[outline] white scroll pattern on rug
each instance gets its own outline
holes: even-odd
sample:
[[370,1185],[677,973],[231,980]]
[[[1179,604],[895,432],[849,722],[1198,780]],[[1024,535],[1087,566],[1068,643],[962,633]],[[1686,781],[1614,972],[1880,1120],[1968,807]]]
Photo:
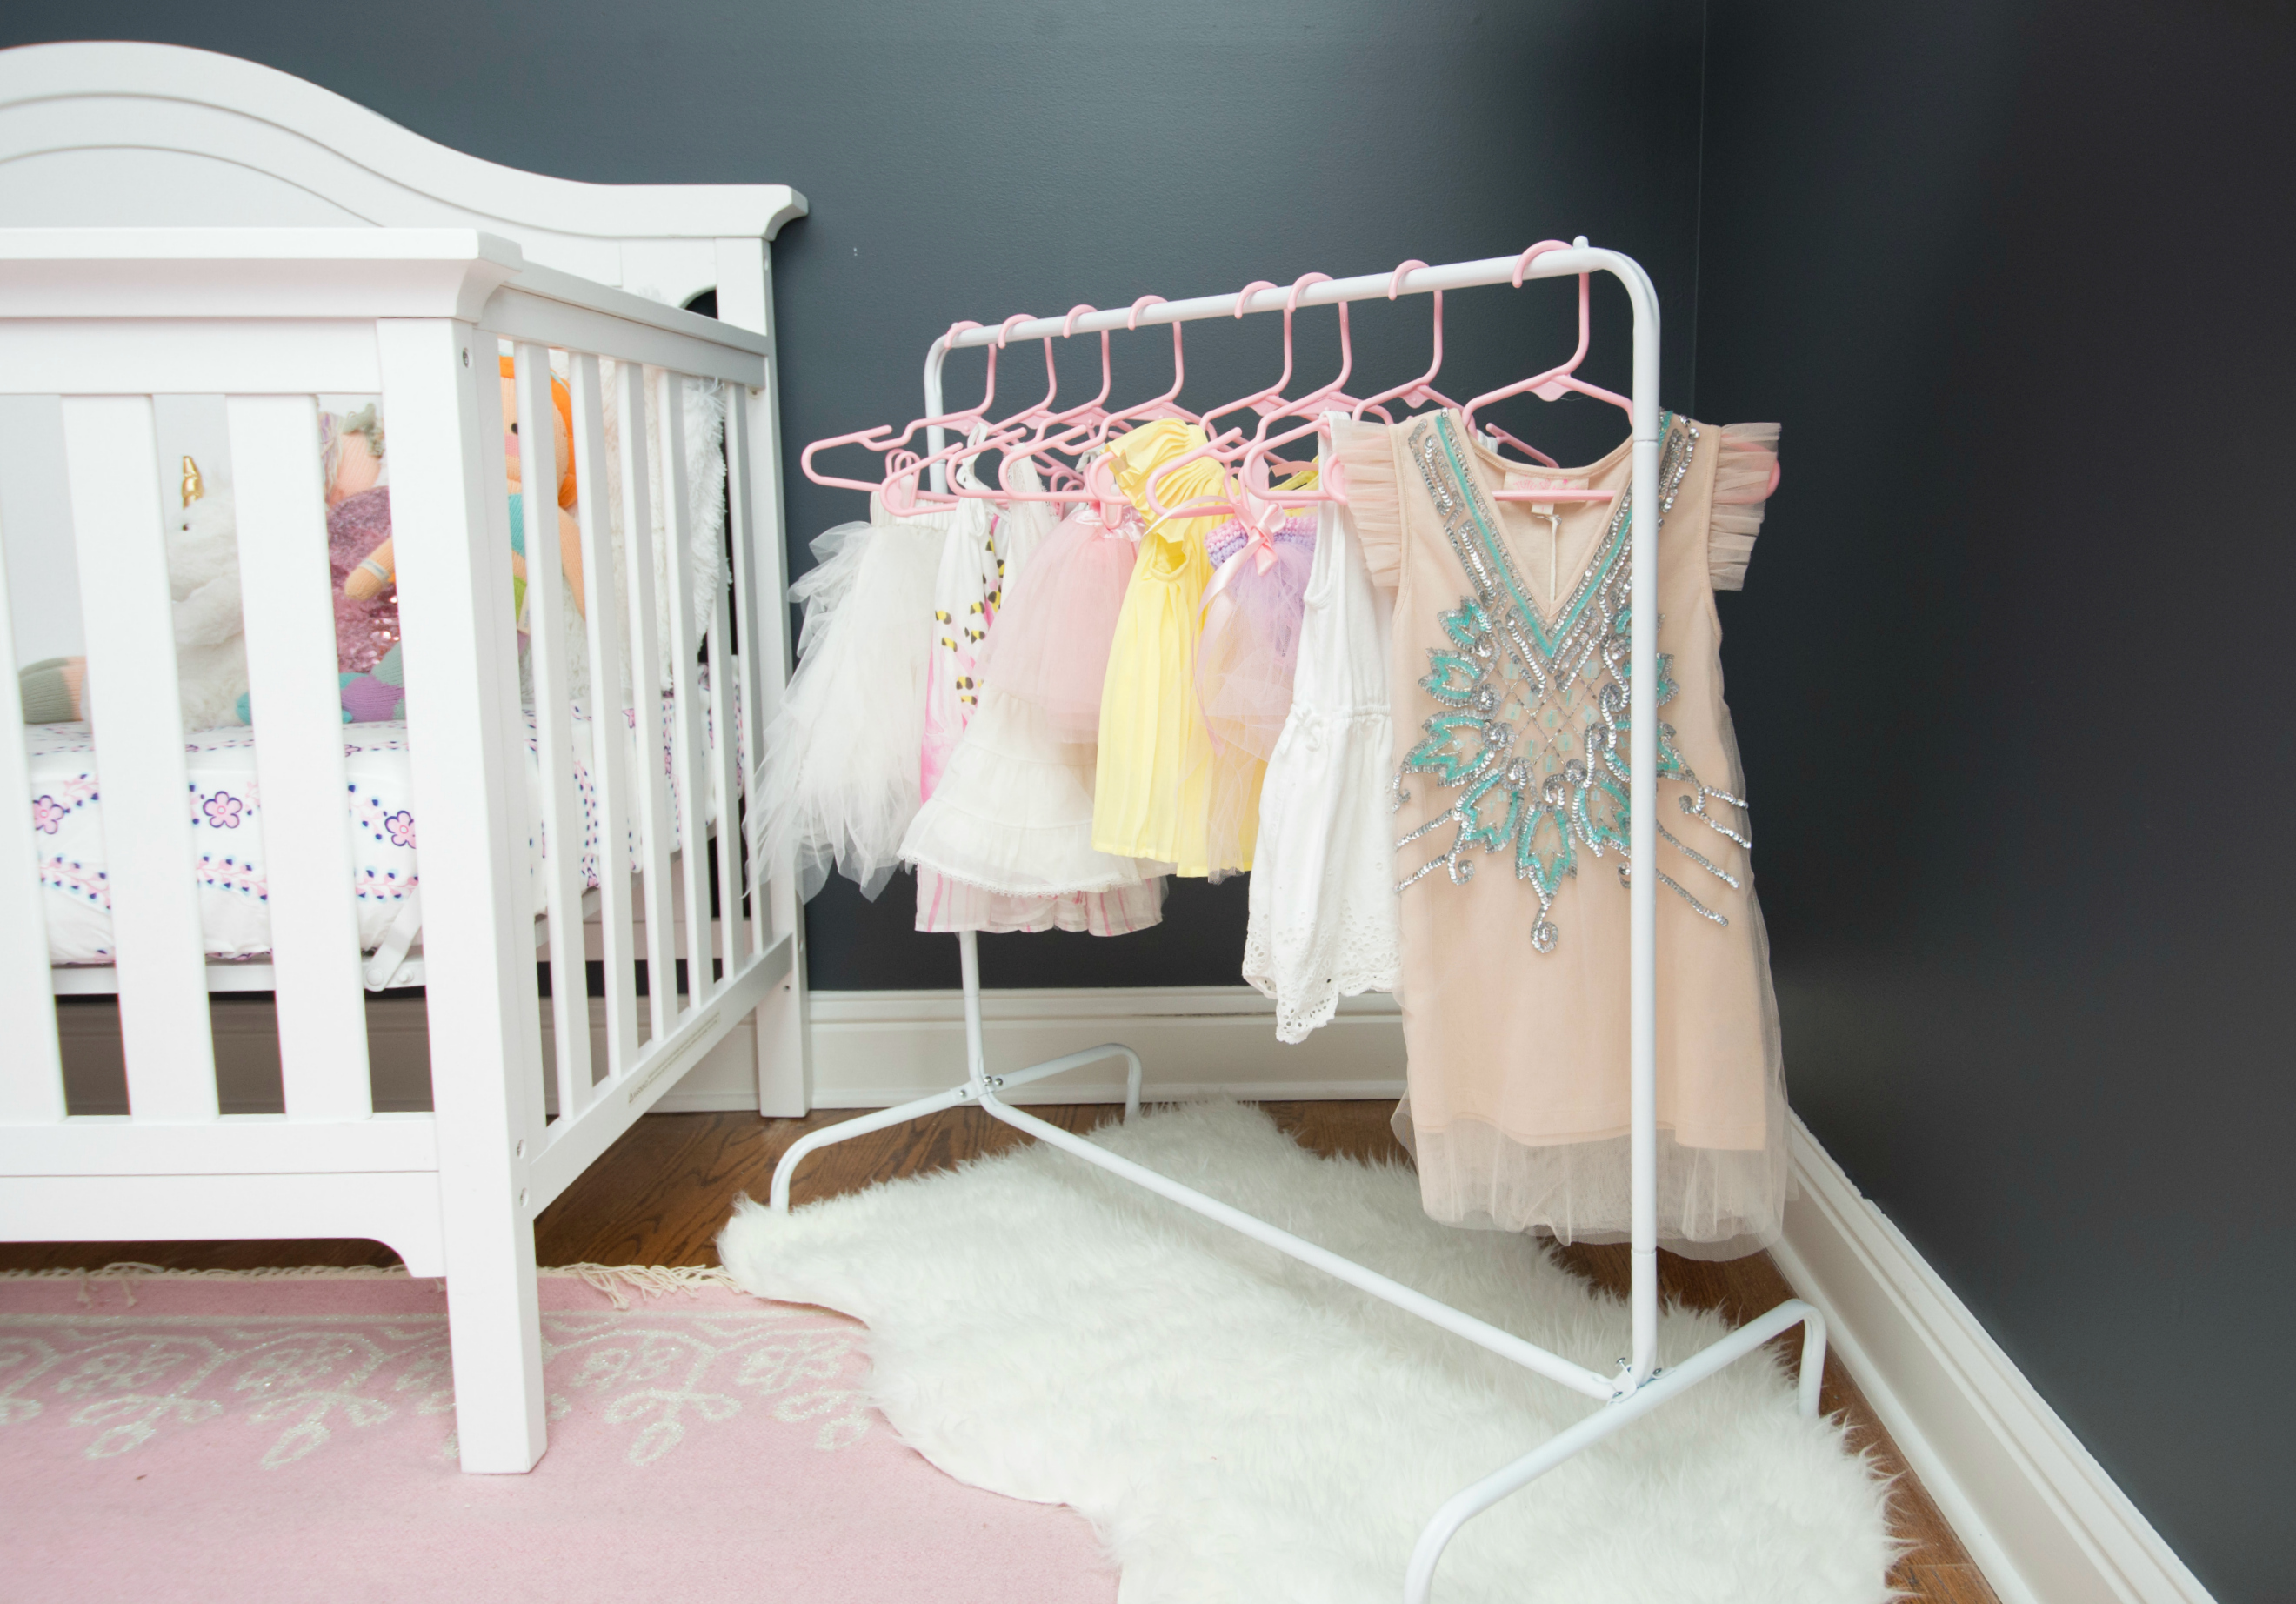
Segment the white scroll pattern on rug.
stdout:
[[[256,1428],[263,1469],[282,1469],[324,1451],[340,1436],[412,1414],[439,1419],[441,1456],[455,1456],[447,1324],[444,1313],[310,1316],[0,1314],[0,1439],[61,1411],[83,1458],[98,1460],[132,1453],[168,1435],[214,1425]],[[860,1393],[865,1364],[857,1328],[808,1311],[765,1305],[752,1311],[688,1312],[652,1306],[629,1312],[544,1311],[542,1317],[548,1415],[554,1422],[586,1408],[610,1427],[627,1428],[626,1463],[643,1468],[675,1452],[690,1435],[758,1409],[780,1425],[811,1427],[812,1447],[832,1452],[861,1441],[877,1419]]]

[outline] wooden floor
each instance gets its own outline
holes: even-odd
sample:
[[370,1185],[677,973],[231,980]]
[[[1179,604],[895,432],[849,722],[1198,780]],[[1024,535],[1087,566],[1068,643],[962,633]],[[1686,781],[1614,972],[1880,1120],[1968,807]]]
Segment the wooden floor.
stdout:
[[[747,1114],[653,1115],[643,1119],[537,1219],[537,1254],[540,1263],[703,1264],[715,1263],[713,1242],[738,1195],[765,1197],[773,1166],[788,1144],[808,1131],[853,1117],[849,1111],[823,1111],[802,1120],[762,1120]],[[1895,1478],[1893,1524],[1907,1548],[1891,1579],[1908,1597],[1931,1604],[1997,1604],[1994,1594],[1880,1426],[1853,1381],[1830,1353],[1822,1398],[1826,1411],[1847,1413],[1854,1442]],[[859,1189],[879,1180],[943,1168],[1029,1139],[974,1109],[962,1108],[828,1147],[808,1162],[792,1186],[796,1204]],[[397,1263],[390,1250],[372,1242],[334,1240],[0,1245],[0,1269],[97,1266],[123,1260],[188,1270]],[[1767,1254],[1725,1263],[1697,1263],[1661,1253],[1661,1296],[1743,1321],[1792,1295]],[[1386,1121],[1392,1103],[1319,1101],[1264,1105],[1294,1139],[1321,1153],[1403,1158]],[[1626,1248],[1583,1246],[1562,1250],[1563,1261],[1593,1281],[1624,1296],[1628,1279]],[[1033,1106],[1029,1112],[1071,1131],[1085,1131],[1119,1112],[1106,1106]]]

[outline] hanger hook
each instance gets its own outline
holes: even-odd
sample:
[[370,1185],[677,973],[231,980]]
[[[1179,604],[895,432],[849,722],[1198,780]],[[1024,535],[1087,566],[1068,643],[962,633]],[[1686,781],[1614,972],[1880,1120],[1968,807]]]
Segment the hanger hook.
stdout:
[[1522,285],[1526,270],[1538,257],[1554,251],[1571,249],[1565,242],[1549,239],[1535,244],[1525,250],[1518,259],[1513,274],[1513,285],[1519,290]]
[[1398,298],[1403,279],[1410,270],[1426,268],[1429,264],[1417,259],[1409,259],[1398,265],[1390,277],[1386,297],[1392,301]]
[[[984,414],[993,400],[996,388],[996,358],[1003,343],[1001,340],[986,347],[986,364],[985,393],[977,408],[971,409],[975,416]],[[943,338],[947,348],[953,349],[957,336],[966,332],[982,329],[985,325],[972,320],[963,319],[952,323]],[[951,418],[960,415],[951,414]]]
[[1286,300],[1285,310],[1287,317],[1295,311],[1301,294],[1306,288],[1317,282],[1331,282],[1331,276],[1326,274],[1312,271],[1301,276],[1292,286]]
[[1080,316],[1095,312],[1097,308],[1086,303],[1078,303],[1067,313],[1062,332],[1063,339],[1072,335],[1075,323]]
[[1014,326],[1019,324],[1034,320],[1031,314],[1015,314],[1004,321],[999,329],[996,343],[1000,350],[1004,347]]
[[1246,314],[1249,301],[1261,290],[1275,290],[1277,286],[1269,281],[1253,281],[1238,292],[1234,316],[1239,320]]
[[1126,327],[1131,331],[1136,331],[1139,317],[1144,309],[1152,305],[1165,303],[1166,298],[1152,293],[1142,296],[1131,304]]

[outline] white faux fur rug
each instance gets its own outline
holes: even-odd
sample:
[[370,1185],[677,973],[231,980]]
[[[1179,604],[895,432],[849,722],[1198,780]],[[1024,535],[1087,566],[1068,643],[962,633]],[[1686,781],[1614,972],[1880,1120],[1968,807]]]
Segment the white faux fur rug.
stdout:
[[[906,1442],[959,1480],[1020,1498],[1070,1504],[1091,1518],[1122,1571],[1122,1604],[1394,1603],[1419,1529],[1443,1500],[1598,1406],[1057,1151],[1035,1144],[953,1172],[892,1182],[779,1217],[745,1202],[718,1244],[734,1279],[759,1296],[841,1310],[868,1325],[873,1400]],[[1784,1371],[1759,1354],[1728,1369],[1472,1521],[1447,1551],[1435,1586],[1440,1604],[1691,1600],[1879,1604],[1891,1553],[1882,1485],[1831,1423],[1801,1419]],[[1628,1314],[1521,1238],[1450,1229],[1427,1220],[1407,1170],[1319,1158],[1292,1144],[1259,1110],[1215,1102],[1180,1106],[1095,1133],[1105,1146],[1606,1374],[1628,1349]],[[1724,1332],[1716,1316],[1677,1311],[1661,1322],[1660,1363],[1678,1360]]]

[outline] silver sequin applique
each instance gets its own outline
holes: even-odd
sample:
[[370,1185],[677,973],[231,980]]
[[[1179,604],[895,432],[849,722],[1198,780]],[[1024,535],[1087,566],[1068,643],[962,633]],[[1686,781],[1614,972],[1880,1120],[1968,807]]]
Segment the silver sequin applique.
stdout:
[[[1540,901],[1530,943],[1539,954],[1553,952],[1561,934],[1549,916],[1563,880],[1577,876],[1579,852],[1617,857],[1622,882],[1628,876],[1631,491],[1619,498],[1601,541],[1553,617],[1542,617],[1463,465],[1449,420],[1439,415],[1416,425],[1406,440],[1472,592],[1440,617],[1447,642],[1429,651],[1430,671],[1419,684],[1439,705],[1394,777],[1397,811],[1408,798],[1407,776],[1428,776],[1441,810],[1400,835],[1398,849],[1456,826],[1447,846],[1398,883],[1403,891],[1442,868],[1455,884],[1467,884],[1477,869],[1472,852],[1512,853],[1517,878],[1529,883]],[[1680,759],[1671,725],[1658,726],[1658,774],[1691,788],[1677,799],[1685,815],[1748,847],[1741,799],[1702,784]],[[1701,436],[1698,426],[1669,415],[1661,419],[1660,527],[1672,507]],[[1740,881],[1660,826],[1659,835],[1701,869],[1735,889]],[[1662,870],[1658,879],[1717,925],[1728,922]],[[1668,654],[1659,654],[1656,703],[1663,707],[1676,695]],[[1736,827],[1708,811],[1715,801],[1740,810]]]

